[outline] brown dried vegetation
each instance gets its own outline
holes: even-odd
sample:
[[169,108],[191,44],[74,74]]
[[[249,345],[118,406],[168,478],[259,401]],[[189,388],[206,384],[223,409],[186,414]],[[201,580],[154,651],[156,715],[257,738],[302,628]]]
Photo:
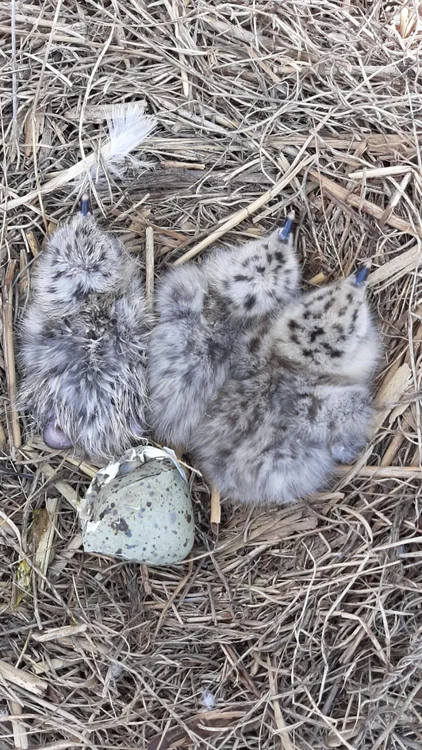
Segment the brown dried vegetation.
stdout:
[[[234,0],[156,0],[47,0],[43,3],[15,3],[15,50],[9,2],[0,2],[1,128],[3,176],[0,200],[3,324],[0,483],[0,748],[162,749],[197,747],[268,750],[314,750],[337,747],[359,750],[416,750],[422,746],[421,713],[422,706],[421,435],[420,406],[422,307],[420,276],[422,85],[420,78],[421,9],[419,2],[392,3],[345,0]],[[75,210],[77,191],[65,181],[51,193],[43,189],[48,181],[97,149],[105,130],[104,105],[144,100],[160,122],[145,151],[154,168],[138,180],[135,174],[92,195],[107,227],[122,234],[127,247],[148,263],[148,288],[168,263],[202,252],[220,236],[231,243],[271,230],[292,207],[299,218],[297,244],[307,280],[336,279],[362,259],[372,258],[372,304],[382,322],[386,350],[377,385],[380,406],[371,446],[359,462],[341,475],[326,494],[294,507],[250,513],[223,504],[218,536],[209,528],[210,493],[198,474],[191,473],[198,539],[190,561],[171,569],[148,569],[83,554],[75,507],[92,474],[92,467],[48,452],[39,441],[26,442],[25,429],[11,409],[16,374],[13,347],[19,313],[27,299],[31,265],[49,232]],[[215,706],[203,707],[203,690],[213,693]]]

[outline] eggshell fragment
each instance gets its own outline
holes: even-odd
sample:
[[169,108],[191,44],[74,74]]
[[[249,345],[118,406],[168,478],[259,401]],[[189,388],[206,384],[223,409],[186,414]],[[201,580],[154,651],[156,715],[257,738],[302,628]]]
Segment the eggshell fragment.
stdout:
[[153,565],[169,565],[180,562],[189,554],[194,542],[194,521],[192,503],[183,471],[172,453],[148,446],[130,450],[119,460],[100,470],[94,478],[81,507],[83,543],[85,551],[119,558],[139,563]]

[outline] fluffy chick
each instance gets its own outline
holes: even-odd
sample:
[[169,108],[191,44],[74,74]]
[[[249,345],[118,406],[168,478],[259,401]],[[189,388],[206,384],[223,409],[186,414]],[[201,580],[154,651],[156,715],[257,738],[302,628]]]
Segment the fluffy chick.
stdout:
[[148,353],[149,386],[151,401],[151,423],[157,438],[175,445],[186,445],[193,429],[200,422],[208,405],[218,392],[229,375],[231,362],[242,359],[241,353],[254,333],[291,299],[297,289],[299,277],[299,267],[293,251],[292,216],[282,230],[278,229],[270,235],[237,248],[218,251],[200,266],[192,262],[168,273],[157,294],[158,322],[151,335]]
[[244,367],[244,373],[228,379],[193,433],[188,447],[209,481],[223,495],[243,503],[287,503],[317,491],[324,485],[337,462],[349,462],[355,458],[368,439],[372,412],[370,386],[378,355],[378,340],[365,297],[364,280],[367,269],[338,283],[311,292],[290,305],[277,319],[262,340],[254,341],[253,368]]
[[109,458],[119,454],[144,432],[146,399],[146,348],[149,326],[143,289],[137,265],[118,240],[100,230],[93,217],[87,214],[87,198],[82,203],[82,212],[56,231],[38,261],[31,279],[32,291],[30,302],[22,322],[20,338],[20,363],[23,374],[17,407],[30,413],[36,429],[42,431],[45,442],[51,447],[58,449],[76,447],[92,458]]

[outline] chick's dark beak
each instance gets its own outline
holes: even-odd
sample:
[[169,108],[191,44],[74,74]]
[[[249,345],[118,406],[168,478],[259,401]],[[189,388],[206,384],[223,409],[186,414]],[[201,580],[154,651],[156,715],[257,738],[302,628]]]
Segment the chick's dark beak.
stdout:
[[84,216],[87,216],[90,212],[91,214],[91,206],[89,196],[86,194],[84,194],[81,199],[80,209],[80,213]]
[[366,281],[369,275],[370,269],[370,265],[366,264],[357,270],[354,275],[354,286],[362,286]]
[[282,228],[280,229],[278,234],[279,240],[283,241],[287,240],[292,230],[292,226],[295,215],[293,210],[288,215],[284,224]]

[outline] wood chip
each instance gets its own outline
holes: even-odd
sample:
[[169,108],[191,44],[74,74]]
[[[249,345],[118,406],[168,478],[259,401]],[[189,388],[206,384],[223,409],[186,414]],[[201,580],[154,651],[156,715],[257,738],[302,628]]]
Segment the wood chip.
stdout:
[[25,690],[36,695],[41,696],[47,691],[48,684],[36,676],[22,669],[16,668],[8,664],[8,663],[0,659],[0,674],[4,679]]
[[81,623],[81,624],[73,626],[72,625],[54,628],[48,630],[40,633],[34,631],[32,634],[32,638],[39,643],[43,643],[64,638],[75,636],[85,632],[88,627],[86,623]]

